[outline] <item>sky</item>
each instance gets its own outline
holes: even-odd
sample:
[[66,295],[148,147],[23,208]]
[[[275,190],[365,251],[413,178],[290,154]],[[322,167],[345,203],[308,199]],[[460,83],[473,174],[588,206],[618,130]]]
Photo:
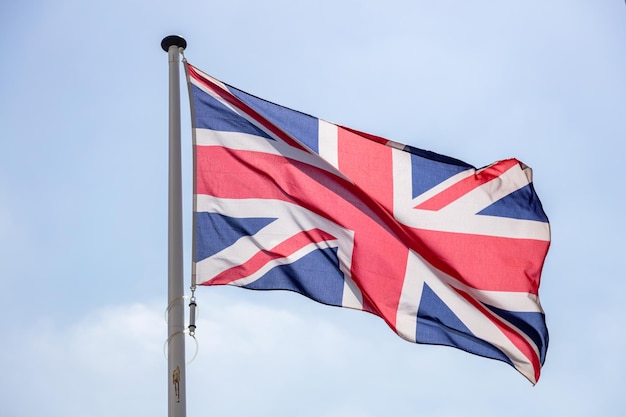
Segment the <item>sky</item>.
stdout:
[[[552,244],[544,267],[540,295],[550,333],[550,344],[541,379],[534,387],[510,366],[447,347],[415,345],[398,338],[377,316],[324,306],[292,293],[250,291],[226,287],[199,288],[198,357],[187,366],[187,416],[254,416],[379,417],[392,415],[457,416],[618,416],[625,411],[626,367],[623,298],[626,291],[623,238],[626,177],[620,163],[626,153],[626,6],[622,0],[528,0],[523,2],[392,0],[242,1],[29,1],[0,3],[0,34],[5,54],[0,72],[0,301],[4,316],[0,340],[0,415],[13,417],[166,416],[169,377],[163,350],[167,329],[164,314],[167,304],[167,54],[159,47],[162,37],[179,33],[189,42],[185,54],[191,64],[242,90],[326,120],[466,161],[477,167],[514,156],[533,168],[535,188],[552,225]],[[191,141],[188,99],[182,83],[185,273],[189,281],[191,234]],[[195,354],[194,343],[188,343],[188,356]]]

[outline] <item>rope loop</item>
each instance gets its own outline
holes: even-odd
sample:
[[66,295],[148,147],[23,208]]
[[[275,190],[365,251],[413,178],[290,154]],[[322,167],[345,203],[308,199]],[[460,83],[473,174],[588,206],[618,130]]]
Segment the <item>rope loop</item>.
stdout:
[[192,357],[186,364],[187,365],[191,364],[196,358],[198,354],[199,349],[199,345],[195,335],[190,334],[189,329],[184,329],[186,330],[181,330],[174,333],[167,338],[164,344],[163,351],[165,358],[168,359],[167,350],[167,348],[171,339],[177,335],[182,333],[183,334],[189,334],[189,335],[194,341],[195,347],[195,351]]
[[164,313],[164,317],[166,324],[168,321],[169,312],[174,304],[182,299],[183,303],[184,301],[185,300],[191,298],[190,297],[185,295],[176,298],[170,302],[166,309]]

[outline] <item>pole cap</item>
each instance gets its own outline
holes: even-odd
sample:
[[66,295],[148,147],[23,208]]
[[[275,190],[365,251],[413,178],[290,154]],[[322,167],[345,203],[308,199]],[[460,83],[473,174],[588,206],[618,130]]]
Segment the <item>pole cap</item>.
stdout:
[[185,48],[187,47],[187,43],[185,39],[183,37],[176,35],[169,35],[164,38],[161,42],[161,46],[164,51],[168,52],[170,47],[174,45],[180,48],[186,49]]

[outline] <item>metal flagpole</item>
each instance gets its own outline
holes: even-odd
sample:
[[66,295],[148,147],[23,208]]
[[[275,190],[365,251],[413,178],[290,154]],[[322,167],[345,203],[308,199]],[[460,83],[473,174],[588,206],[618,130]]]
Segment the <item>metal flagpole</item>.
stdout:
[[168,355],[168,417],[186,417],[185,356],[183,256],[182,219],[181,143],[180,98],[179,60],[180,50],[184,50],[187,45],[184,38],[175,35],[171,35],[164,38],[161,43],[161,47],[168,53],[169,67],[169,159],[168,212],[168,337],[167,351]]

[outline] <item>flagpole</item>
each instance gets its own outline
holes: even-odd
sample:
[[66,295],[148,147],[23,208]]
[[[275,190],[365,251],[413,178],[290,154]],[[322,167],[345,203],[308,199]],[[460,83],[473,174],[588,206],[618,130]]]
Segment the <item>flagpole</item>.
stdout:
[[180,51],[185,49],[187,44],[184,38],[176,35],[171,35],[164,38],[161,43],[161,47],[168,53],[169,69],[169,157],[168,202],[168,340],[167,348],[168,360],[168,417],[186,417],[186,388],[184,316],[184,298],[182,217],[181,140],[179,60]]

